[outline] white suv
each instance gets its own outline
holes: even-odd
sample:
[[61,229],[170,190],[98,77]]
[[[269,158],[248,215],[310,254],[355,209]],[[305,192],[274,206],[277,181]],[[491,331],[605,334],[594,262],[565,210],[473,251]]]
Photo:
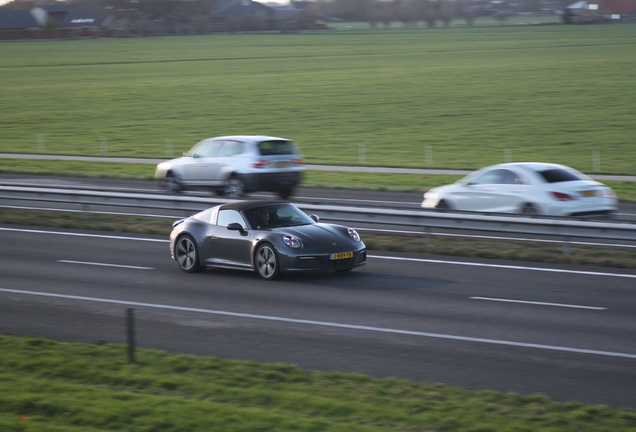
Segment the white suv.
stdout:
[[180,158],[170,160],[160,163],[156,169],[155,178],[162,189],[168,193],[177,193],[182,190],[191,189],[209,189],[232,198],[238,198],[251,191],[269,191],[276,192],[284,199],[288,199],[301,179],[304,161],[293,142],[287,139],[267,136],[225,136],[202,140]]

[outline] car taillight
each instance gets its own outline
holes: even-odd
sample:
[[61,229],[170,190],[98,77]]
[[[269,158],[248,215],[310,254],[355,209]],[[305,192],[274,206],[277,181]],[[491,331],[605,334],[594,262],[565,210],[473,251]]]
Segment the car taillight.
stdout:
[[303,165],[305,163],[303,159],[294,159],[293,162],[297,165]]
[[271,161],[263,160],[259,160],[255,162],[251,165],[255,168],[264,168],[268,166],[270,162]]
[[553,197],[555,199],[559,201],[566,201],[575,200],[578,198],[575,196],[569,195],[564,193],[556,192],[550,192],[550,193]]

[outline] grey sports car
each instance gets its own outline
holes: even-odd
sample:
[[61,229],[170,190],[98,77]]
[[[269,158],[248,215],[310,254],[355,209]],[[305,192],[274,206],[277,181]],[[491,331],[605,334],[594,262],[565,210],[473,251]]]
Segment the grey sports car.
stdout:
[[170,250],[172,257],[184,272],[197,272],[209,267],[220,267],[255,271],[262,278],[268,280],[276,279],[282,272],[313,271],[325,270],[346,271],[366,264],[366,247],[355,230],[340,225],[319,223],[316,215],[309,216],[293,205],[284,201],[241,201],[216,206],[174,223],[170,239]]

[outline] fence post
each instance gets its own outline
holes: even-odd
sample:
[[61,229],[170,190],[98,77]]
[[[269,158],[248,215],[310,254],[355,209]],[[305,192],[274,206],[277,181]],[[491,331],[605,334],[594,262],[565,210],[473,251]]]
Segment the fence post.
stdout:
[[100,149],[101,153],[108,153],[108,147],[107,138],[105,137],[100,137]]
[[593,150],[592,154],[593,164],[593,172],[600,172],[601,170],[601,165],[600,152],[597,150]]
[[366,145],[364,144],[359,144],[359,163],[366,163]]
[[127,332],[128,354],[128,363],[136,363],[135,354],[135,342],[134,309],[129,307],[127,310]]
[[512,153],[511,148],[507,147],[505,148],[504,149],[504,161],[505,163],[509,163],[512,162]]
[[171,139],[166,139],[166,156],[172,158],[174,155],[174,151],[173,140]]
[[38,150],[38,151],[43,152],[47,151],[46,150],[46,146],[45,139],[43,134],[37,134]]

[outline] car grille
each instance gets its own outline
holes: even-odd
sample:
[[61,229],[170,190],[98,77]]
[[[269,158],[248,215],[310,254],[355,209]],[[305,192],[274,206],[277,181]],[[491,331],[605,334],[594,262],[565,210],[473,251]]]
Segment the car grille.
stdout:
[[362,251],[354,254],[354,257],[350,258],[335,260],[331,260],[324,256],[297,257],[295,263],[295,268],[302,269],[334,269],[354,266],[355,265],[366,263],[366,251]]

